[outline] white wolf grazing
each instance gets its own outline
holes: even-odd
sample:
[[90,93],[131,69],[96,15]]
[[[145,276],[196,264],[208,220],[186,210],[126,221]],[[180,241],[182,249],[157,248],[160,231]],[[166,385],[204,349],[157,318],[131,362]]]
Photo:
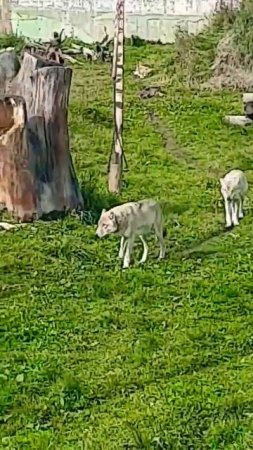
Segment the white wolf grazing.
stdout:
[[244,173],[240,170],[233,170],[228,173],[222,178],[220,180],[221,189],[221,193],[224,199],[225,211],[226,227],[229,227],[239,225],[239,219],[243,218],[243,203],[245,195],[248,190],[248,184],[247,179]]
[[121,238],[119,254],[119,258],[123,259],[123,268],[128,268],[130,264],[130,260],[133,247],[136,236],[139,236],[142,242],[144,251],[140,263],[144,263],[147,259],[148,253],[148,247],[146,241],[143,236],[148,233],[153,229],[159,241],[160,247],[159,259],[166,257],[165,256],[165,247],[163,237],[163,220],[161,208],[158,202],[152,199],[142,200],[142,201],[126,203],[115,207],[107,211],[104,209],[101,214],[96,231],[96,235],[100,238],[109,234],[115,233],[119,234]]

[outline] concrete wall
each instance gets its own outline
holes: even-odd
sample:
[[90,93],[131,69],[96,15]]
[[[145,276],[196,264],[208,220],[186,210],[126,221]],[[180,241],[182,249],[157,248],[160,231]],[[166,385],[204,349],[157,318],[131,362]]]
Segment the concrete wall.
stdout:
[[[103,35],[103,29],[106,24],[109,34],[113,35],[115,0],[12,0],[12,22],[13,32],[34,38],[48,39],[54,30],[65,28],[66,35],[73,35],[88,43],[100,40]],[[153,40],[159,39],[163,42],[173,42],[175,27],[180,24],[192,32],[199,32],[205,21],[205,15],[211,12],[214,8],[216,0],[125,0],[126,24],[126,36],[134,34],[146,39]]]

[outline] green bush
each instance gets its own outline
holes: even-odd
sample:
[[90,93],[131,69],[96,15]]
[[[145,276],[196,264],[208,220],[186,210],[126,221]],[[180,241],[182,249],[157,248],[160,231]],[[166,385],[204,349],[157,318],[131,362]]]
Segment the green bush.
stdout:
[[14,34],[10,34],[8,35],[4,35],[0,36],[0,49],[6,48],[9,47],[14,47],[18,52],[21,51],[21,50],[24,45],[25,41],[24,37],[18,37],[18,36]]

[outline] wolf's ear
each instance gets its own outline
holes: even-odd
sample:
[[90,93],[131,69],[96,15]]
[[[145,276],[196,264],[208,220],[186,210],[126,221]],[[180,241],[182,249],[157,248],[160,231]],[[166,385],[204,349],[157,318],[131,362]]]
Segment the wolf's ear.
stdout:
[[99,221],[101,219],[103,215],[106,211],[104,208],[101,212],[100,217]]
[[112,220],[115,218],[115,215],[113,211],[111,211],[109,215],[109,219]]
[[225,179],[221,178],[219,180],[221,186],[225,185],[224,184],[224,180]]

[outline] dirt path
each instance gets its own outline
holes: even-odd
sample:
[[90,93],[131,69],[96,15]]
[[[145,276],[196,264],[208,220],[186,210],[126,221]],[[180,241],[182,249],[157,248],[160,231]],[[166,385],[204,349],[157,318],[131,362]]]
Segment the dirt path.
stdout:
[[[206,168],[198,161],[190,156],[185,149],[178,145],[170,129],[165,124],[163,120],[156,114],[152,110],[148,110],[148,115],[149,119],[161,135],[164,143],[164,149],[168,152],[180,162],[185,163],[189,168],[193,168],[202,172],[208,171],[208,176],[218,179],[219,175],[218,171]],[[204,256],[205,254],[216,253],[218,250],[211,246],[217,245],[221,238],[223,239],[234,230],[225,230],[224,228],[220,228],[210,236],[205,239],[201,240],[188,248],[174,252],[171,252],[171,258],[186,258],[186,259],[197,255]]]
[[147,112],[150,120],[156,127],[156,128],[161,135],[163,140],[165,149],[170,153],[177,159],[185,162],[188,164],[193,164],[193,160],[186,153],[185,149],[178,145],[175,140],[170,130],[158,116],[158,115],[154,113],[155,112],[151,110]]
[[185,163],[188,167],[204,172],[208,173],[208,176],[218,179],[221,175],[220,171],[216,169],[212,169],[209,167],[204,167],[204,165],[188,154],[186,149],[182,148],[176,141],[171,131],[161,118],[151,110],[148,110],[147,113],[150,121],[156,128],[160,134],[163,140],[165,150],[169,153],[179,161]]

